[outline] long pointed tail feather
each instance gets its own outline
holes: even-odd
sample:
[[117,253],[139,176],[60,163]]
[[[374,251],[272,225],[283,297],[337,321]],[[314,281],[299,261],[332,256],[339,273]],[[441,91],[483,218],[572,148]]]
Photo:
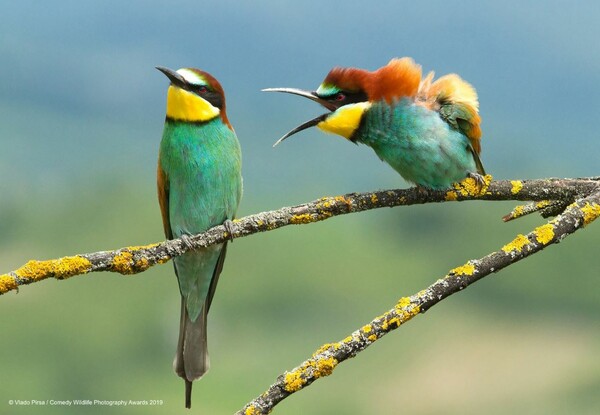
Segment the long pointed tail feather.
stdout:
[[207,344],[206,328],[207,320],[207,310],[206,303],[196,321],[192,322],[189,317],[185,303],[185,299],[182,296],[182,301],[180,323],[180,329],[177,349],[173,365],[174,369],[178,376],[183,378],[186,386],[185,391],[185,400],[186,408],[191,408],[191,402],[192,382],[200,378],[209,370],[210,366]]

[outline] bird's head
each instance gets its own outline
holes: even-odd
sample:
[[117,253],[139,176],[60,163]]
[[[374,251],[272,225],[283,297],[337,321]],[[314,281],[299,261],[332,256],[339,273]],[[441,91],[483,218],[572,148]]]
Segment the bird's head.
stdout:
[[269,92],[283,92],[301,96],[317,102],[330,111],[304,123],[287,133],[274,144],[276,145],[292,135],[305,129],[315,126],[326,132],[337,134],[351,140],[354,133],[358,128],[363,114],[371,106],[367,95],[360,81],[362,76],[366,71],[353,68],[333,68],[318,88],[314,91],[309,91],[293,88],[269,88],[262,90]]
[[385,66],[375,71],[369,71],[361,69],[336,67],[331,70],[316,91],[309,91],[293,88],[269,88],[262,90],[269,92],[281,92],[299,95],[319,103],[331,111],[304,123],[289,132],[276,142],[275,146],[295,133],[316,125],[325,132],[337,134],[354,142],[353,135],[359,127],[364,114],[371,106],[373,102],[384,100],[389,103],[407,96],[412,96],[416,95],[421,77],[421,68],[410,58],[393,59]]
[[218,80],[208,73],[194,68],[183,68],[176,71],[164,67],[158,66],[156,68],[167,76],[171,82],[167,94],[167,106],[166,115],[167,119],[178,121],[193,122],[207,122],[220,115],[223,122],[231,128],[231,126],[227,118],[226,111],[225,97],[223,89]]

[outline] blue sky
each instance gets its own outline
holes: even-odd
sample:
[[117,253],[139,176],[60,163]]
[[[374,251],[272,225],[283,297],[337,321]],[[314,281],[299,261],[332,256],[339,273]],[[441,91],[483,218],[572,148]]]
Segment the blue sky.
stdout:
[[227,94],[229,116],[243,145],[247,196],[279,193],[297,187],[299,198],[356,190],[407,186],[392,169],[382,164],[369,148],[359,148],[314,129],[272,150],[271,144],[283,133],[322,110],[313,103],[287,96],[259,92],[261,88],[272,86],[316,87],[331,67],[338,65],[375,69],[397,56],[412,56],[426,71],[435,70],[438,75],[456,71],[479,91],[483,121],[483,163],[496,178],[594,175],[600,158],[596,123],[600,90],[599,6],[597,2],[509,2],[383,1],[371,4],[363,2],[191,1],[159,2],[95,2],[57,1],[43,8],[38,2],[5,2],[0,13],[0,53],[3,62],[0,90],[0,173],[26,187],[54,185],[67,188],[73,178],[110,176],[125,171],[133,182],[152,182],[158,143],[161,137],[167,79],[153,68],[157,65],[172,67],[196,66],[212,73],[222,82]]

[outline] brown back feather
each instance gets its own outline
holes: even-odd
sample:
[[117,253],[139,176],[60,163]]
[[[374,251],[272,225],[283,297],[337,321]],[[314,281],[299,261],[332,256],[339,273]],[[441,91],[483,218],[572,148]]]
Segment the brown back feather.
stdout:
[[170,225],[169,214],[169,183],[165,173],[161,166],[159,161],[157,171],[157,182],[158,198],[162,216],[163,224],[165,235],[167,239],[173,239],[172,232]]

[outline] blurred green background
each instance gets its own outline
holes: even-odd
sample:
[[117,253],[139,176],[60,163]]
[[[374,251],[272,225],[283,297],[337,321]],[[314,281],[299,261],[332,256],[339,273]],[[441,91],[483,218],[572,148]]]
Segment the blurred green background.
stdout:
[[[600,89],[600,5],[595,1],[505,2],[325,2],[223,1],[127,2],[0,2],[0,196],[0,271],[10,272],[30,259],[43,259],[160,241],[163,237],[155,191],[155,164],[163,122],[167,80],[153,66],[195,66],[213,73],[226,89],[229,115],[244,150],[245,193],[239,216],[337,194],[408,186],[366,147],[356,147],[314,129],[272,150],[271,144],[285,132],[322,110],[305,100],[258,92],[263,87],[290,86],[314,89],[335,64],[375,69],[396,56],[412,56],[426,71],[457,72],[478,88],[483,120],[483,163],[497,179],[600,175],[597,125]],[[545,221],[536,216],[505,224],[499,220],[514,203],[463,203],[378,210],[335,218],[319,224],[291,227],[234,241],[208,320],[212,370],[195,387],[193,412],[183,410],[183,383],[171,369],[178,325],[179,297],[171,263],[136,276],[97,274],[35,284],[0,297],[0,414],[232,413],[268,387],[278,374],[299,364],[323,343],[339,340],[392,306],[399,297],[415,293],[467,259],[480,257]],[[600,227],[596,225],[452,297],[337,368],[334,374],[281,403],[274,413],[297,414],[480,414],[596,414],[600,406],[599,257]],[[9,406],[9,400],[163,399],[163,406],[139,408]]]

